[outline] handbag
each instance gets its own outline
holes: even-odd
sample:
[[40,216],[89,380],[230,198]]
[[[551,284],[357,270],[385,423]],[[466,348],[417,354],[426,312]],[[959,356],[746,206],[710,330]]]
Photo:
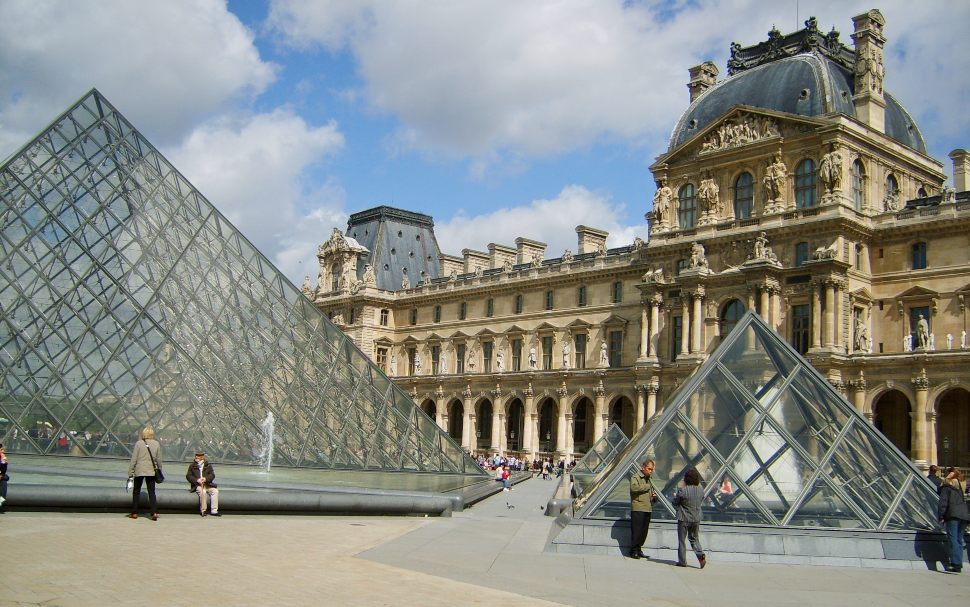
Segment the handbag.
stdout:
[[156,463],[152,454],[150,450],[147,445],[147,441],[145,441],[146,447],[152,462],[155,473],[155,482],[159,484],[163,483],[165,479],[161,466]]

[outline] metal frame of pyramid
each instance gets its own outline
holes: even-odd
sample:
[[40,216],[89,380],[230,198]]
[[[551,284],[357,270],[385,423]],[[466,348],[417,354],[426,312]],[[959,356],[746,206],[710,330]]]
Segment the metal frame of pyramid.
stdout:
[[577,495],[582,495],[588,486],[592,484],[598,473],[605,469],[610,462],[620,453],[629,442],[628,438],[617,423],[613,423],[569,472],[573,481],[573,492]]
[[657,416],[645,425],[576,503],[576,519],[615,520],[629,517],[628,477],[647,457],[656,460],[654,479],[660,497],[652,512],[654,520],[675,519],[671,497],[688,466],[699,469],[705,489],[704,522],[800,528],[868,530],[936,530],[936,491],[918,469],[761,318],[749,311]]
[[[306,468],[430,472],[484,476],[477,464],[398,388],[240,233],[96,90],[92,90],[0,166],[0,395],[0,436],[10,452],[126,458],[141,427],[154,425],[166,459],[186,459],[199,447],[221,462],[261,463],[271,445],[274,464]],[[263,423],[272,418],[274,440],[266,445]]]

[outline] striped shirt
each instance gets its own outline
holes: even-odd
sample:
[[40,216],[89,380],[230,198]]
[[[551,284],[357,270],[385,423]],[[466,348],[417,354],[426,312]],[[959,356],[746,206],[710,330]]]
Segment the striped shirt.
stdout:
[[704,497],[704,490],[699,486],[696,485],[692,486],[686,486],[678,489],[673,501],[676,507],[677,515],[677,520],[692,523],[699,523],[702,519],[702,504]]

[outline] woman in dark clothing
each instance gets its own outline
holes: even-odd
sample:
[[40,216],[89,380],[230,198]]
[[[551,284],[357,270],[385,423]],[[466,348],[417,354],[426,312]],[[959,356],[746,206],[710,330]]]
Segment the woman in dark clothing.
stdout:
[[949,475],[940,488],[939,513],[939,520],[944,524],[950,545],[949,564],[946,568],[948,572],[960,573],[962,569],[964,544],[964,536],[970,516],[967,504],[961,491],[959,479],[955,476]]
[[698,560],[700,568],[704,568],[706,564],[706,557],[699,538],[699,524],[702,519],[702,504],[704,497],[704,490],[699,486],[700,480],[700,475],[696,468],[689,468],[685,473],[684,478],[685,486],[678,489],[673,499],[673,503],[676,507],[678,536],[678,560],[676,565],[680,567],[686,567],[686,542],[688,538]]
[[141,432],[141,439],[133,446],[129,469],[129,477],[133,477],[132,502],[131,512],[128,516],[133,519],[138,519],[138,507],[142,484],[146,485],[149,498],[151,518],[153,521],[157,520],[157,506],[155,488],[155,470],[161,463],[161,455],[160,444],[154,439],[155,433],[152,427],[148,426]]

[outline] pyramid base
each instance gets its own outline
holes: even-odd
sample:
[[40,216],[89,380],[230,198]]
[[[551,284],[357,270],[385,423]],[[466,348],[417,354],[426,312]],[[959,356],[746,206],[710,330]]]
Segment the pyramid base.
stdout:
[[[701,540],[710,563],[733,562],[942,570],[947,560],[948,544],[945,533],[932,531],[879,531],[781,528],[763,526],[708,524],[701,523]],[[544,551],[567,554],[588,554],[624,556],[629,552],[630,524],[629,520],[611,521],[576,520],[564,514],[558,518],[551,538]],[[653,560],[676,562],[678,541],[675,521],[652,521],[644,551]]]

